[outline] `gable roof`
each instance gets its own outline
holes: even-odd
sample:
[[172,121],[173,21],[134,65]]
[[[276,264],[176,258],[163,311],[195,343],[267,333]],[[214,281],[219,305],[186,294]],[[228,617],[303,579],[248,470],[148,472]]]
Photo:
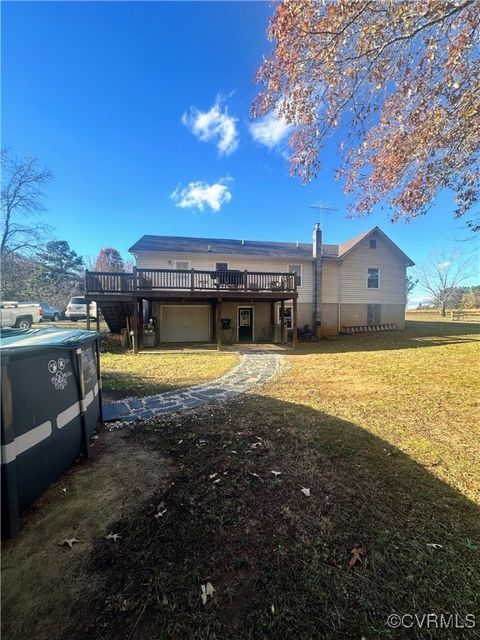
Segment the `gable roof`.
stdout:
[[356,236],[350,240],[339,245],[339,250],[338,257],[342,259],[347,255],[361,242],[374,235],[380,236],[391,249],[397,253],[402,260],[404,260],[407,266],[414,266],[415,263],[377,226]]
[[[294,259],[313,259],[313,248],[311,243],[273,242],[229,239],[144,235],[128,251],[132,253],[149,252],[202,253],[206,253],[214,255],[244,255],[274,257]],[[339,245],[322,244],[322,256],[331,259],[342,259],[352,251],[358,244],[372,235],[377,234],[405,261],[408,266],[413,266],[414,262],[392,241],[377,226]]]

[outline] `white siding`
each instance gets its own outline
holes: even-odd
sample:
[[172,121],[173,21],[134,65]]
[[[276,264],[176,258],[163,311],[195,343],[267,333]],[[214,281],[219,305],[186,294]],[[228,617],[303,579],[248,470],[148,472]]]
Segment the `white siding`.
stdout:
[[166,269],[174,269],[176,261],[190,261],[191,268],[202,270],[215,270],[215,262],[227,262],[230,269],[264,272],[287,272],[290,264],[300,264],[302,268],[302,285],[298,290],[298,301],[311,303],[313,295],[312,282],[313,269],[312,261],[303,260],[296,258],[292,260],[257,256],[210,255],[206,254],[183,253],[143,252],[137,255],[137,268]]
[[341,265],[335,261],[324,260],[322,266],[322,303],[338,303],[338,279],[339,269]]
[[[340,266],[340,302],[345,303],[405,304],[405,289],[406,265],[398,254],[380,238],[377,238],[377,249],[371,249],[369,245],[369,239],[364,240],[345,257]],[[367,271],[368,267],[378,267],[380,274],[380,289],[367,289]]]

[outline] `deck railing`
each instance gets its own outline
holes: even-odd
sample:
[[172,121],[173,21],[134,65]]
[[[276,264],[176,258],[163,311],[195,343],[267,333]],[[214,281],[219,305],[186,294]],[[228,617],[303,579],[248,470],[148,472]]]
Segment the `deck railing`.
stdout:
[[295,292],[297,288],[297,279],[295,273],[272,272],[255,272],[244,270],[211,271],[192,269],[188,270],[166,269],[154,269],[134,268],[133,273],[86,271],[86,294],[100,294],[125,293],[139,291],[172,290],[182,290],[194,292],[208,291],[257,292]]

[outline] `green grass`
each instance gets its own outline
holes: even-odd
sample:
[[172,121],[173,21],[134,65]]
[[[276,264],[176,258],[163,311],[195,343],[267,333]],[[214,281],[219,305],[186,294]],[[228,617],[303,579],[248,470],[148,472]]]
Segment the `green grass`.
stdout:
[[[168,461],[168,474],[159,473],[158,485],[135,493],[106,529],[123,535],[117,545],[97,536],[83,553],[77,548],[66,580],[40,577],[32,584],[11,578],[6,587],[16,593],[17,616],[4,608],[3,617],[10,621],[10,638],[21,638],[15,628],[34,634],[36,613],[44,616],[41,637],[59,638],[231,640],[436,639],[477,638],[480,611],[479,422],[476,404],[478,384],[478,327],[470,324],[410,321],[406,331],[342,337],[306,346],[288,357],[289,366],[276,382],[240,400],[193,414],[165,417],[119,434],[133,451],[151,452],[160,470],[159,458]],[[389,629],[385,620],[392,612],[403,614],[477,614],[477,629]],[[79,608],[62,617],[58,592],[77,594],[84,583],[91,585]],[[30,605],[33,590],[53,593],[40,614]],[[204,607],[200,599],[200,586],[209,580],[217,591]],[[40,515],[51,522],[63,505],[54,504]],[[362,548],[362,561],[349,569],[351,550]],[[127,485],[133,469],[119,471],[110,463]],[[153,518],[163,501],[166,512],[161,518]],[[53,547],[54,539],[41,539],[42,546]],[[310,498],[302,494],[301,487],[310,488]],[[14,551],[7,564],[15,566]],[[95,482],[92,478],[91,496],[95,496]],[[270,470],[282,471],[277,478]]]
[[142,396],[160,393],[208,381],[221,376],[238,362],[238,354],[210,351],[195,353],[147,353],[138,355],[117,353],[101,353],[101,361],[103,390],[106,401],[132,396]]

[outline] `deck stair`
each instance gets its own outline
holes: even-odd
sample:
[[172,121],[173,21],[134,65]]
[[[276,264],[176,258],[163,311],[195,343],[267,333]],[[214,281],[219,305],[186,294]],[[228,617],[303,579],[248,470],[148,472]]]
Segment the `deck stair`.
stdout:
[[109,328],[112,333],[120,333],[121,329],[126,328],[126,317],[133,315],[133,303],[126,301],[98,301],[97,303],[106,322]]
[[396,323],[381,323],[377,324],[363,325],[348,326],[344,326],[342,333],[351,334],[363,333],[383,331],[387,331],[396,330],[397,328]]

